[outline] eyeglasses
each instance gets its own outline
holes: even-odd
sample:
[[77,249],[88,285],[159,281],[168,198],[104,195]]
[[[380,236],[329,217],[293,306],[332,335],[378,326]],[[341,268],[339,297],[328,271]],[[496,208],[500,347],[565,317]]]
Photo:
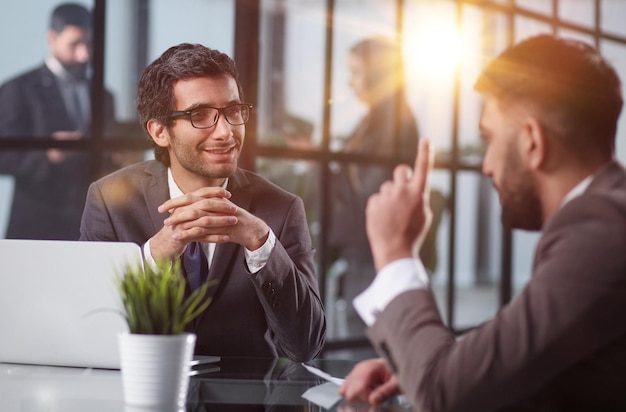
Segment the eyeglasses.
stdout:
[[250,111],[253,107],[251,104],[241,103],[239,104],[234,104],[221,108],[205,106],[185,111],[174,111],[170,116],[170,118],[175,118],[184,116],[188,116],[193,127],[199,129],[203,129],[212,127],[218,122],[220,115],[223,115],[228,123],[233,126],[242,125],[249,120]]

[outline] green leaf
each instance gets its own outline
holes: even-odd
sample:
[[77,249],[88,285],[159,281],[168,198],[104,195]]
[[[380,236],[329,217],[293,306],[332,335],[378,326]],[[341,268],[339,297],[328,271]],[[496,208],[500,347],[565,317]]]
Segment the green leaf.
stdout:
[[212,299],[207,296],[209,284],[204,284],[185,298],[186,283],[179,260],[172,264],[169,260],[156,261],[156,269],[147,262],[133,264],[125,267],[118,281],[118,289],[121,297],[122,307],[122,312],[131,333],[168,335],[181,334],[190,323],[208,308]]

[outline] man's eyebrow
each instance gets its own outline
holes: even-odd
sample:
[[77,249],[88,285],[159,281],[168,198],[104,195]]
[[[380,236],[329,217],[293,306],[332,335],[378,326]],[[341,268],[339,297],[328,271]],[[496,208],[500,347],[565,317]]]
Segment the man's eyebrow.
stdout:
[[219,106],[210,104],[202,103],[197,103],[192,105],[187,108],[182,110],[183,111],[190,111],[195,109],[204,108],[221,108],[229,106],[235,104],[241,104],[240,98],[235,100],[232,100],[228,102],[223,106]]

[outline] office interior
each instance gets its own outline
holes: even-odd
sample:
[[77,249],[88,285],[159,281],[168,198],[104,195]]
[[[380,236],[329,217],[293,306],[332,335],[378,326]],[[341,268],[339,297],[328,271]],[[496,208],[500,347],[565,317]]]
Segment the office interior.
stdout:
[[[333,199],[328,187],[334,170],[341,165],[392,165],[407,159],[342,152],[342,143],[368,110],[349,87],[349,47],[366,37],[383,36],[400,42],[405,66],[407,100],[416,119],[420,136],[430,138],[436,150],[431,185],[440,195],[439,220],[434,228],[431,279],[444,320],[460,334],[488,319],[516,295],[529,279],[537,234],[509,229],[501,223],[498,197],[489,180],[481,175],[482,145],[477,127],[482,105],[472,85],[483,65],[507,46],[539,33],[552,33],[582,40],[594,45],[613,63],[621,77],[626,80],[626,2],[619,0],[129,0],[76,1],[94,10],[94,27],[92,73],[92,124],[88,139],[66,143],[41,135],[34,139],[0,135],[0,151],[26,152],[53,148],[80,151],[90,156],[86,168],[75,172],[87,174],[93,180],[127,163],[152,157],[148,136],[141,130],[135,108],[136,85],[142,69],[170,46],[183,42],[200,43],[227,53],[237,62],[246,102],[254,105],[253,117],[246,125],[246,142],[239,166],[253,170],[304,198],[316,255],[317,271],[328,323],[327,340],[322,356],[357,359],[372,354],[363,329],[350,327],[349,309],[351,302],[342,296],[344,261],[329,243]],[[45,34],[50,13],[59,0],[25,0],[0,3],[1,54],[0,83],[42,62],[46,54]],[[7,236],[14,181],[10,174],[0,175],[0,237]],[[103,112],[104,89],[115,95],[115,128],[106,127]],[[626,162],[626,126],[622,115],[618,130],[616,157]],[[309,144],[301,146],[286,144],[286,134],[297,134]],[[112,165],[112,155],[123,160]]]

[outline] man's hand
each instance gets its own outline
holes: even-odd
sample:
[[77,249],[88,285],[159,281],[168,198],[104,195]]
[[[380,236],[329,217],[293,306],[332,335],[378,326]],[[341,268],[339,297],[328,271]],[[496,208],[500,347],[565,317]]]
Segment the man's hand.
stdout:
[[401,391],[396,377],[385,360],[381,358],[364,360],[356,364],[339,389],[340,395],[350,401],[366,402],[377,405],[389,399],[394,396],[399,395]]
[[260,219],[234,204],[229,199],[232,194],[220,187],[204,187],[195,191],[167,201],[158,208],[161,213],[169,211],[170,215],[164,222],[164,226],[150,241],[152,257],[166,257],[171,259],[180,256],[189,242],[196,241],[211,243],[219,243],[232,242],[240,244],[252,251],[258,249],[266,241],[269,234],[269,227]]
[[385,182],[381,187],[379,192],[369,198],[366,209],[366,227],[375,265],[378,270],[395,260],[411,256],[419,250],[428,231],[432,218],[432,213],[429,203],[430,190],[428,186],[428,174],[432,161],[429,140],[423,139],[419,141],[418,153],[413,170],[405,165],[397,166],[394,172],[392,181]]
[[[69,156],[70,158],[72,152],[66,149],[50,148],[52,149],[47,149],[46,153],[49,161],[54,164],[64,162]],[[78,140],[83,137],[81,131],[57,131],[52,134],[52,138],[55,140]]]

